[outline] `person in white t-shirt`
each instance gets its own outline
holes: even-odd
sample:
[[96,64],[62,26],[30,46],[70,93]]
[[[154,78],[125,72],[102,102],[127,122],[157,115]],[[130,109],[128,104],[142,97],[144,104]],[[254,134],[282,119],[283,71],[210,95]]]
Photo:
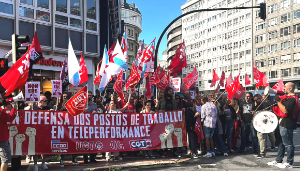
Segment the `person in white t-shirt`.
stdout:
[[[108,113],[120,113],[122,112],[118,110],[116,101],[115,100],[111,100],[109,103],[109,109],[105,112]],[[106,152],[106,160],[108,161],[112,161],[115,160],[111,158],[111,152]],[[123,159],[119,156],[119,152],[113,152],[113,155],[115,159],[117,159],[121,160]]]

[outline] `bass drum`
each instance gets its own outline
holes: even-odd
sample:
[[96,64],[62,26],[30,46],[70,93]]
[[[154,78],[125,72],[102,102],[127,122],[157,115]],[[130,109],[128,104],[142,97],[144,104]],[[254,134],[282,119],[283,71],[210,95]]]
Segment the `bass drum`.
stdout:
[[276,114],[272,113],[274,112],[266,111],[259,111],[254,115],[253,122],[254,127],[258,132],[263,133],[269,133],[274,131],[278,125],[278,120]]

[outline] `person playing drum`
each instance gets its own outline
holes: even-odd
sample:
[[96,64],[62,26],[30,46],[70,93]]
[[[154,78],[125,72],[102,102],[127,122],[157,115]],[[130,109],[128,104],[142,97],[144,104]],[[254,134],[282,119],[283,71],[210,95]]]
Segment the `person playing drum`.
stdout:
[[[267,138],[268,133],[264,133],[257,131],[257,135],[259,142],[260,150],[259,148],[260,153],[258,154],[257,158],[265,158],[266,156],[266,151],[265,153]],[[256,113],[264,110],[268,108],[270,105],[269,103],[265,101],[263,103],[262,100],[263,100],[261,95],[260,94],[256,94],[254,97],[254,99],[255,105],[253,109],[257,112]],[[274,131],[270,133],[269,132],[269,136],[273,143],[273,139],[275,142],[275,138]]]

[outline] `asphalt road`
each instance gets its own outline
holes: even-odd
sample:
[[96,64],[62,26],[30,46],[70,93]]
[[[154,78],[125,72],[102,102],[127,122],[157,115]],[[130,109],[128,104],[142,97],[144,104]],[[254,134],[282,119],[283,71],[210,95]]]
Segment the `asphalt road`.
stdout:
[[[127,171],[136,170],[155,170],[184,171],[205,170],[209,171],[214,170],[226,171],[230,171],[234,170],[239,171],[243,170],[244,171],[253,170],[257,171],[274,170],[283,170],[285,169],[280,169],[274,166],[268,166],[266,162],[274,161],[277,155],[277,152],[271,152],[269,148],[267,150],[267,157],[262,159],[258,159],[254,156],[251,148],[248,152],[242,153],[236,153],[230,154],[226,157],[219,154],[212,158],[204,158],[192,159],[182,163],[165,165],[144,167],[128,169],[123,169]],[[294,167],[292,170],[300,170],[300,128],[294,131],[294,142],[295,150]],[[284,161],[285,163],[286,157],[285,155]],[[270,146],[268,142],[269,147]]]

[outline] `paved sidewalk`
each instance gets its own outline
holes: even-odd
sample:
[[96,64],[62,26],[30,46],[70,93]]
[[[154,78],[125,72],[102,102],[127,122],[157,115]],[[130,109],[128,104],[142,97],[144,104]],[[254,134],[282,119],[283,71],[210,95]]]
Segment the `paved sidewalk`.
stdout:
[[[161,165],[173,164],[182,162],[186,161],[190,159],[185,155],[184,154],[182,158],[172,157],[162,158],[158,156],[155,156],[158,158],[152,159],[145,159],[145,158],[141,156],[129,157],[124,157],[122,161],[117,160],[110,162],[106,161],[105,159],[101,158],[101,155],[97,156],[97,163],[93,163],[85,164],[84,165],[82,157],[78,156],[77,158],[80,165],[73,165],[70,159],[64,162],[65,163],[65,167],[64,168],[60,167],[60,165],[55,156],[48,157],[46,161],[47,166],[49,167],[49,171],[58,171],[62,170],[67,171],[88,171],[109,170],[118,170],[128,168],[135,168],[148,166]],[[24,161],[26,160],[22,160],[22,166],[21,171],[33,171],[34,167],[33,162],[29,164]],[[41,163],[39,162],[38,164],[40,168],[41,167]]]

